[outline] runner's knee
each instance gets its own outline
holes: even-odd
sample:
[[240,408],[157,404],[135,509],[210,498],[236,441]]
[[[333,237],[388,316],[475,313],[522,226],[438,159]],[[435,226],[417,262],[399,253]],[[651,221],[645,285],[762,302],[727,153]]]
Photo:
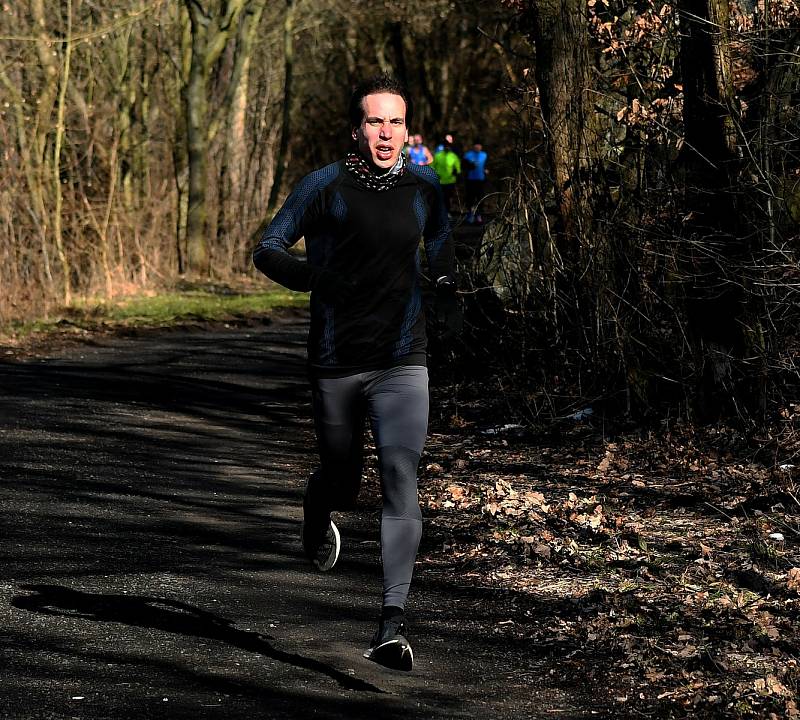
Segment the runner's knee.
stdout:
[[384,505],[383,514],[388,517],[416,519],[421,520],[421,512],[419,506],[417,494],[417,471],[420,458],[419,454],[407,448],[396,446],[378,447],[378,453]]

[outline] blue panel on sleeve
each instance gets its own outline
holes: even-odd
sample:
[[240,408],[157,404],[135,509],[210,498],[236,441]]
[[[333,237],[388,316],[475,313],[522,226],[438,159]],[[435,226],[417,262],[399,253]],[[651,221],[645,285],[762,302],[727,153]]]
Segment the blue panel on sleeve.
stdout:
[[259,249],[285,250],[296,242],[299,238],[299,230],[304,215],[313,199],[327,186],[336,179],[339,174],[339,163],[333,163],[307,175],[297,186],[287,199],[284,205],[264,232],[258,246]]
[[331,204],[330,210],[333,217],[339,222],[344,222],[347,216],[347,207],[342,196],[339,192],[336,192]]
[[427,214],[427,210],[425,202],[421,192],[417,190],[414,200],[414,210],[421,234],[424,230]]
[[431,184],[439,184],[438,177],[430,165],[416,165],[410,164],[406,166],[407,171],[417,176],[423,180]]
[[[408,165],[407,170],[431,186],[436,198],[436,207],[430,209],[431,216],[426,219],[425,239],[426,251],[429,263],[434,261],[444,245],[450,233],[449,219],[445,205],[440,183],[436,174],[430,166]],[[415,201],[415,211],[417,211],[417,206]]]

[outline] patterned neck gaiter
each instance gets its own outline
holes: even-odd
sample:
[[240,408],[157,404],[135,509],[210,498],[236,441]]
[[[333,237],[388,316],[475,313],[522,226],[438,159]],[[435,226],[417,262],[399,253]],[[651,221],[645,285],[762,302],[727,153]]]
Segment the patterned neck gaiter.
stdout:
[[345,164],[347,169],[362,187],[376,191],[383,191],[394,187],[405,172],[406,166],[405,154],[401,153],[395,165],[383,174],[377,174],[359,152],[351,151],[346,155]]

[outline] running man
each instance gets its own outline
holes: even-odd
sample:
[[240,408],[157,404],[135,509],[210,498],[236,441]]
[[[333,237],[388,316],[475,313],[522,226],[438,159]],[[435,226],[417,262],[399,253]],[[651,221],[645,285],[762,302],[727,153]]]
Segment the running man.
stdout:
[[[292,290],[311,291],[311,324],[308,347],[312,402],[320,464],[308,482],[304,498],[303,548],[310,561],[322,572],[335,567],[342,541],[330,511],[354,508],[362,474],[365,420],[369,419],[377,450],[382,492],[381,547],[383,570],[383,598],[378,628],[364,656],[393,669],[411,670],[414,656],[405,634],[405,607],[422,530],[416,475],[427,432],[429,399],[420,243],[424,243],[428,275],[435,289],[437,315],[451,334],[460,330],[460,313],[455,293],[452,237],[439,183],[431,168],[410,164],[402,152],[413,110],[407,89],[391,76],[379,74],[358,86],[350,99],[349,117],[353,147],[344,159],[310,173],[295,188],[262,236],[254,252],[254,263],[264,274]],[[286,251],[304,236],[308,262],[298,260]]]
[[466,202],[468,209],[466,222],[470,224],[482,224],[483,220],[480,211],[480,205],[485,192],[486,178],[487,173],[486,166],[488,155],[483,149],[482,143],[476,139],[471,149],[464,153],[463,160],[463,165],[466,169],[466,176],[465,180],[466,188]]
[[458,155],[453,151],[452,146],[453,139],[451,135],[447,135],[443,140],[440,150],[434,155],[432,166],[438,177],[441,185],[445,201],[445,205],[448,215],[451,213],[453,201],[455,194],[457,179],[461,172],[461,164]]
[[424,143],[422,135],[417,134],[412,137],[412,142],[408,150],[408,157],[411,162],[416,165],[427,165],[431,164],[433,160],[433,156],[430,151]]

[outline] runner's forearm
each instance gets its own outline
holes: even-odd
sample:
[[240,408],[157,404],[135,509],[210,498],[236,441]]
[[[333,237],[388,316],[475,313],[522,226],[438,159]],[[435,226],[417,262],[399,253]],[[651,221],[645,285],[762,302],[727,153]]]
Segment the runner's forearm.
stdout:
[[314,287],[316,277],[318,273],[317,269],[300,260],[295,258],[285,251],[267,248],[260,245],[254,252],[253,259],[256,268],[269,278],[283,286],[295,291],[308,292]]

